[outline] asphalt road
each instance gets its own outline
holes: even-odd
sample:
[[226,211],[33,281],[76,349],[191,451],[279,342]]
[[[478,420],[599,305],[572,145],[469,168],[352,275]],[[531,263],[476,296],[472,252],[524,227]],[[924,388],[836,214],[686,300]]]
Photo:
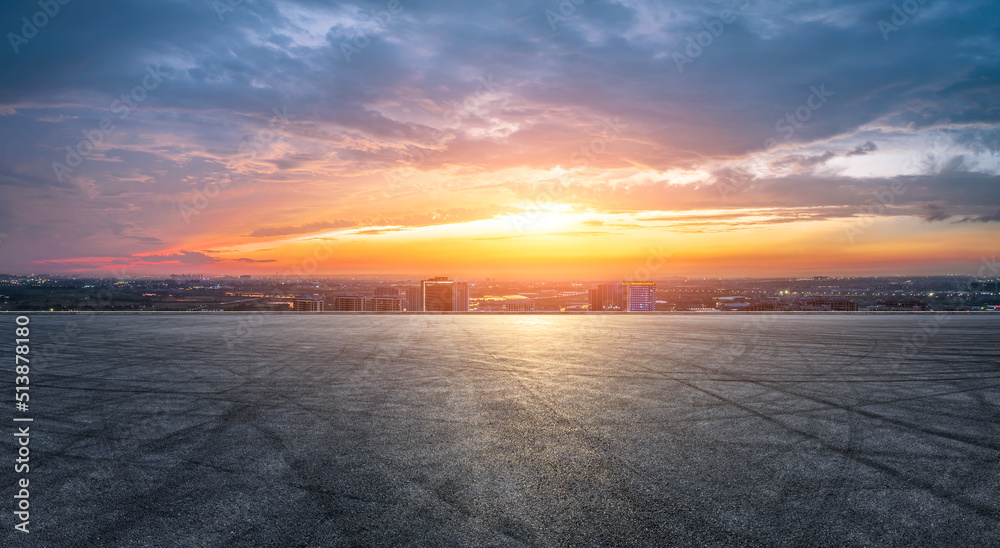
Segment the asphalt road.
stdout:
[[[1000,546],[1000,317],[913,315],[610,316],[242,315],[229,314],[31,315],[31,411],[19,414],[13,407],[13,371],[4,367],[2,416],[31,416],[30,534],[14,531],[14,422],[2,433],[2,546]],[[5,363],[13,363],[14,315],[0,315],[0,341]]]

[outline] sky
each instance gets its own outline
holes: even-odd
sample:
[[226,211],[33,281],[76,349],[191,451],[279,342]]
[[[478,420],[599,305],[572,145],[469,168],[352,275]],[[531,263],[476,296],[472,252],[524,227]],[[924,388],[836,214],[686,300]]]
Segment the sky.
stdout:
[[591,0],[476,2],[421,0],[348,1],[162,0],[5,1],[0,9],[6,39],[0,50],[0,272],[130,276],[178,273],[343,276],[361,275],[587,279],[841,275],[975,274],[997,260],[1000,204],[1000,14],[994,1],[703,1]]

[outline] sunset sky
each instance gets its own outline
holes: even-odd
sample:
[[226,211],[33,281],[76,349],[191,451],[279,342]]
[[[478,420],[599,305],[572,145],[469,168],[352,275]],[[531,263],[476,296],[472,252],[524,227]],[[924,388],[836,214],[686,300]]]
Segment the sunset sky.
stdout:
[[704,1],[590,0],[481,2],[386,0],[363,2],[201,0],[54,2],[59,11],[49,15],[37,1],[5,1],[0,9],[6,38],[0,58],[0,272],[129,275],[187,273],[358,275],[620,279],[647,267],[654,277],[974,273],[1000,249],[1000,16],[996,1]]

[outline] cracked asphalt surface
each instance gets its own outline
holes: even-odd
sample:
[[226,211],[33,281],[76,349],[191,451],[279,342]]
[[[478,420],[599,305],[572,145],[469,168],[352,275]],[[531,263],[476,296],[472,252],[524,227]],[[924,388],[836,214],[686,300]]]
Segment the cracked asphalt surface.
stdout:
[[[31,314],[33,364],[31,372],[31,534],[13,531],[14,443],[7,432],[3,443],[3,546],[1000,546],[1000,318],[968,315],[466,315]],[[12,357],[13,334],[3,342],[4,354]],[[6,372],[3,382],[12,395],[13,371]],[[13,333],[13,314],[0,315]]]

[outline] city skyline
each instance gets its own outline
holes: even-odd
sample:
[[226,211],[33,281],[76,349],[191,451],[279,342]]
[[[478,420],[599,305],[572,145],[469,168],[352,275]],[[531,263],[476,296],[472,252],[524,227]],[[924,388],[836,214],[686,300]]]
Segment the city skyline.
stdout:
[[8,39],[0,63],[7,77],[0,86],[0,188],[0,272],[160,277],[177,271],[289,276],[431,276],[440,271],[461,279],[623,279],[647,270],[650,278],[975,274],[997,256],[996,234],[1000,221],[1000,121],[996,116],[1000,55],[996,32],[1000,19],[992,2],[846,2],[835,5],[770,2],[511,2],[500,5],[389,0],[325,5],[297,0],[274,2],[175,2],[144,5],[117,0],[90,7],[59,3],[51,14],[35,2],[10,2],[0,8]]
[[207,277],[193,273],[165,278],[55,278],[0,275],[0,310],[43,310],[65,312],[110,311],[301,312],[471,312],[475,313],[520,312],[609,312],[613,313],[682,312],[823,312],[994,312],[1000,309],[999,277],[953,276],[866,277],[815,276],[806,278],[675,278],[652,281],[622,280],[596,280],[526,281],[495,279],[453,280],[446,276],[417,279],[343,278],[287,279],[244,275]]

